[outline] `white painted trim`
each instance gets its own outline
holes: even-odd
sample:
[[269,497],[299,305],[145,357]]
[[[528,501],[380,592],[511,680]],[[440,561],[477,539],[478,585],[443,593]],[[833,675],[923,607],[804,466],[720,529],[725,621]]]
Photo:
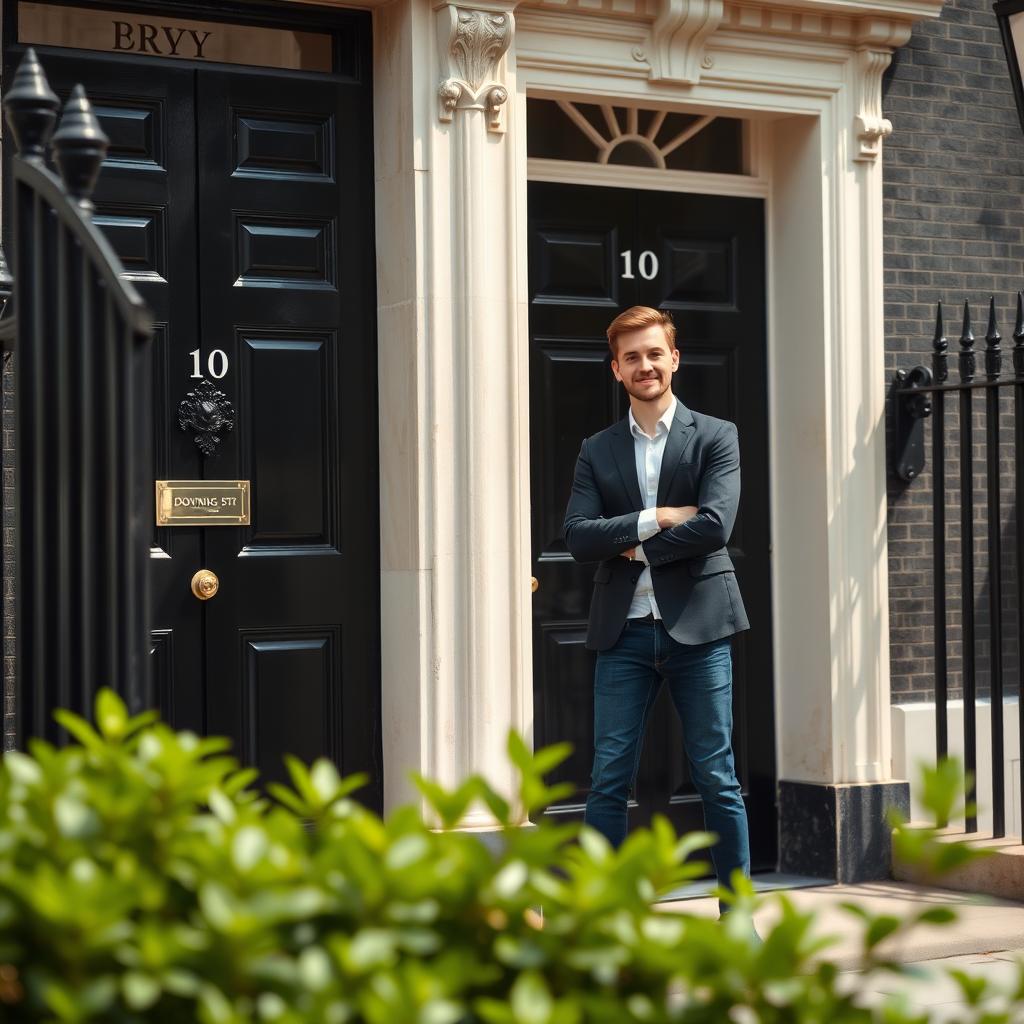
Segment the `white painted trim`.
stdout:
[[604,165],[588,162],[566,161],[541,158],[527,158],[527,176],[530,180],[640,189],[739,197],[766,197],[771,184],[765,179],[739,175],[664,170],[660,169],[618,165]]
[[719,31],[708,40],[706,66],[698,85],[685,87],[647,81],[630,49],[630,32],[605,20],[582,46],[582,21],[566,34],[568,15],[534,9],[521,18],[517,50],[519,85],[530,96],[736,115],[752,121],[754,165],[762,172],[756,179],[728,176],[671,178],[655,169],[571,167],[528,161],[530,177],[550,175],[583,183],[743,194],[747,189],[767,199],[769,391],[775,657],[780,778],[828,783],[878,781],[889,777],[887,626],[884,525],[884,451],[878,425],[885,403],[879,374],[882,283],[880,165],[855,162],[849,137],[865,93],[858,54],[861,26],[849,38],[814,42],[762,33]]
[[[920,765],[934,765],[936,756],[936,704],[930,702],[894,705],[890,710],[892,722],[892,774],[894,778],[910,780],[911,821],[926,821],[926,815],[921,802]],[[1020,725],[1017,696],[1003,698],[1004,816],[1007,835],[1021,836],[1021,759],[1019,741]],[[976,700],[976,778],[979,833],[991,833],[993,825],[991,701],[988,697]],[[963,700],[950,700],[947,705],[947,721],[950,755],[964,761]],[[961,817],[951,822],[954,827],[964,825]]]
[[[504,787],[500,739],[511,724],[531,735],[528,308],[526,183],[528,178],[764,199],[766,212],[773,600],[779,775],[789,780],[828,783],[880,781],[891,777],[885,517],[881,165],[857,140],[875,108],[879,61],[861,56],[865,49],[881,53],[907,39],[911,13],[937,14],[936,0],[801,1],[802,11],[729,3],[724,24],[705,39],[699,82],[687,85],[650,78],[651,14],[630,13],[628,0],[598,0],[598,13],[531,5],[515,7],[516,35],[490,78],[508,94],[501,136],[482,123],[483,110],[461,110],[447,123],[438,112],[438,22],[426,0],[394,0],[374,12],[378,288],[380,351],[382,617],[407,623],[408,643],[384,646],[382,676],[386,806],[408,797],[407,768],[452,782],[473,770],[485,771]],[[527,160],[526,96],[737,116],[748,122],[750,177]],[[474,510],[480,502],[497,511],[494,522]]]

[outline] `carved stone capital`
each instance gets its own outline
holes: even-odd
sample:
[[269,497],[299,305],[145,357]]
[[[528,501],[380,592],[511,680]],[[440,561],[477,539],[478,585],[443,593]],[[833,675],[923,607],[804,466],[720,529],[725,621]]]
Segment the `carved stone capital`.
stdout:
[[724,16],[724,0],[659,0],[659,12],[652,27],[651,79],[690,84],[699,83],[706,39],[720,26]]
[[514,19],[511,10],[489,10],[464,7],[448,4],[437,10],[437,35],[441,61],[442,79],[438,89],[439,117],[444,124],[452,121],[456,110],[474,109],[486,111],[488,131],[503,132],[501,109],[508,99],[508,91],[498,77],[501,59],[511,45],[514,29]]
[[853,159],[860,162],[874,162],[880,156],[882,139],[893,131],[891,122],[882,116],[881,101],[881,79],[892,58],[891,51],[862,47],[856,52],[857,72],[857,112],[854,118],[855,141]]

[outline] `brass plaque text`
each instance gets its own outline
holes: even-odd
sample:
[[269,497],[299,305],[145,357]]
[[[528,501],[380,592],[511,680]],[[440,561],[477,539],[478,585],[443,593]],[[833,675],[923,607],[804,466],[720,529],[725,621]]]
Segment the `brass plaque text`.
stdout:
[[156,481],[156,526],[171,526],[202,525],[206,526],[229,525],[234,526],[250,524],[250,481],[193,481],[171,480],[167,481]]

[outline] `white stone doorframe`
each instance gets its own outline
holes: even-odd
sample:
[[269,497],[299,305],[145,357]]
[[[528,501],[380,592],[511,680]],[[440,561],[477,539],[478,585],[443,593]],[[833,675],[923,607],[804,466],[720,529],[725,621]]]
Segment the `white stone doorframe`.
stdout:
[[413,769],[449,782],[477,769],[507,787],[503,737],[511,725],[531,736],[532,702],[530,604],[526,159],[526,95],[728,114],[758,120],[767,180],[771,501],[775,666],[779,778],[827,786],[891,781],[885,498],[881,138],[892,128],[881,116],[880,83],[893,49],[907,40],[914,19],[939,14],[936,0],[800,0],[783,8],[717,0],[590,0],[541,0],[531,3],[428,4],[425,0],[396,0],[375,10],[375,90],[381,442],[382,682],[386,805],[409,798],[406,773]]

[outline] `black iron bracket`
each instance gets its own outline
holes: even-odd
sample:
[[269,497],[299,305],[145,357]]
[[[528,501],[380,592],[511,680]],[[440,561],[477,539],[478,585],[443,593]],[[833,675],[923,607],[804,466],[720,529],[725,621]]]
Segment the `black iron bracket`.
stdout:
[[893,465],[897,477],[908,483],[920,474],[925,465],[924,432],[924,420],[930,416],[932,411],[931,393],[918,390],[932,385],[932,372],[927,366],[919,365],[908,371],[899,369],[895,376],[893,391],[894,412],[896,416]]

